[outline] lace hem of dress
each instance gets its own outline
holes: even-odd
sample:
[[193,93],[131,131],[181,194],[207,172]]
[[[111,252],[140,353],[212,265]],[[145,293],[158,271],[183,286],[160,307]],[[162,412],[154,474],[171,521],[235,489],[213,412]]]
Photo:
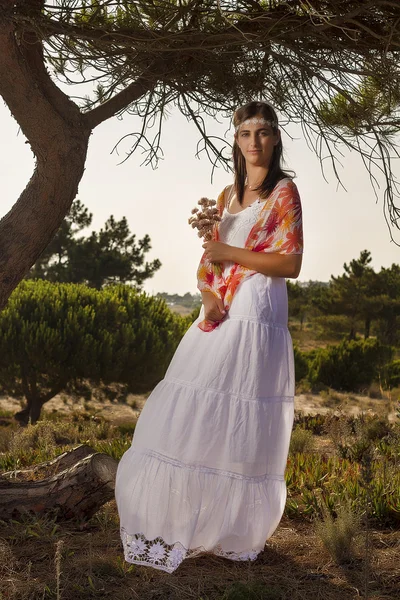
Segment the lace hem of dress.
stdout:
[[208,551],[202,546],[192,549],[187,549],[179,541],[168,545],[160,536],[149,541],[142,533],[128,534],[122,527],[121,536],[124,550],[125,560],[130,563],[151,567],[171,573],[181,564],[183,560],[197,556],[203,553],[211,554],[237,561],[255,561],[261,550],[248,550],[240,552],[224,551],[219,544],[212,551]]

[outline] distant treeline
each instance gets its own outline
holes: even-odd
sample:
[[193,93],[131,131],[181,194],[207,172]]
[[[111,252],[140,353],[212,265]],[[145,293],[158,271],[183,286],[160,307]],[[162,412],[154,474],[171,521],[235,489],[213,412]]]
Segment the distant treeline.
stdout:
[[[381,343],[400,346],[400,265],[394,264],[388,268],[382,268],[377,273],[370,265],[372,259],[369,251],[365,250],[360,253],[360,257],[343,266],[344,270],[343,274],[336,277],[332,276],[328,282],[311,281],[303,282],[288,280],[289,318],[298,322],[301,331],[307,325],[312,326],[317,336],[335,340],[346,338],[350,340],[357,340],[357,333],[361,333],[364,338],[376,337]],[[156,295],[170,304],[180,305],[192,309],[198,309],[201,304],[201,294],[168,294],[164,292]]]
[[357,339],[357,332],[361,332],[365,340],[372,335],[383,343],[398,346],[400,342],[400,265],[394,264],[388,268],[382,268],[376,273],[371,266],[371,253],[365,249],[358,258],[344,265],[344,273],[336,277],[332,276],[328,283],[312,282],[306,284],[288,281],[289,309],[289,317],[299,320],[301,330],[306,323],[312,323],[314,329],[319,329],[332,338],[341,339],[345,337],[351,340]]
[[193,309],[200,307],[202,301],[200,293],[192,294],[186,293],[182,296],[178,294],[169,294],[165,292],[160,293],[156,293],[156,297],[164,300],[169,305],[178,305],[182,306],[186,308]]

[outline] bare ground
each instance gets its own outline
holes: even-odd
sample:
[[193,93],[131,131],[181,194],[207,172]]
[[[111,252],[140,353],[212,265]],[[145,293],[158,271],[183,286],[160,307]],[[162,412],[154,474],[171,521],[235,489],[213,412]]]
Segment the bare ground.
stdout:
[[[369,412],[388,417],[389,421],[394,421],[397,417],[396,409],[397,403],[389,398],[385,397],[374,399],[367,396],[356,394],[344,394],[335,392],[331,395],[311,394],[302,394],[295,396],[295,410],[308,414],[325,414],[339,408],[343,410],[346,414],[357,415],[363,412]],[[111,422],[117,424],[136,420],[146,401],[146,395],[139,395],[129,394],[125,403],[93,400],[87,401],[82,398],[78,401],[74,401],[65,394],[58,394],[43,407],[43,412],[67,414],[73,410],[91,413],[105,418]],[[0,408],[6,411],[17,412],[21,407],[20,401],[8,396],[0,396]]]
[[[156,599],[229,600],[261,599],[270,600],[351,600],[357,598],[373,598],[377,600],[394,600],[400,598],[400,572],[398,561],[400,546],[399,531],[372,531],[370,539],[370,562],[365,561],[363,549],[364,539],[360,538],[353,560],[341,566],[333,561],[314,532],[312,524],[293,521],[285,517],[255,562],[237,562],[207,554],[186,560],[172,574],[146,567],[124,563],[122,559],[115,504],[113,500],[95,517],[81,529],[65,525],[51,530],[51,526],[36,529],[40,535],[35,536],[35,526],[12,524],[1,529],[5,540],[0,540],[0,597],[15,600],[35,599],[56,597],[56,571],[55,567],[56,541],[62,540],[60,563],[60,597],[64,600],[83,600],[87,598],[111,598],[115,600],[139,599],[144,600]],[[224,595],[240,584],[246,587],[242,594]]]
[[[103,507],[88,523],[70,524],[40,521],[0,524],[0,600],[35,600],[53,598],[64,600],[83,600],[91,598],[157,600],[246,600],[352,600],[358,598],[381,600],[395,600],[400,598],[400,532],[392,529],[370,531],[370,558],[366,561],[365,532],[361,532],[352,562],[342,565],[336,564],[317,536],[312,522],[299,521],[283,517],[277,529],[255,562],[235,562],[208,554],[187,560],[171,575],[148,567],[129,565],[123,561],[115,502],[113,501]],[[391,421],[396,417],[395,403],[386,398],[379,399],[333,392],[328,394],[301,394],[295,398],[295,408],[309,414],[324,413],[341,408],[347,415],[370,411],[381,415],[388,414]],[[74,403],[67,396],[59,395],[46,404],[45,411],[67,414],[77,410],[99,415],[116,424],[128,423],[136,420],[146,400],[144,395],[130,395],[125,403],[100,402],[95,400]],[[16,412],[20,407],[19,401],[8,397],[0,397],[0,409]],[[57,596],[57,580],[55,562],[56,546],[60,541],[60,590]],[[328,453],[331,449],[326,439],[318,439],[318,450]]]

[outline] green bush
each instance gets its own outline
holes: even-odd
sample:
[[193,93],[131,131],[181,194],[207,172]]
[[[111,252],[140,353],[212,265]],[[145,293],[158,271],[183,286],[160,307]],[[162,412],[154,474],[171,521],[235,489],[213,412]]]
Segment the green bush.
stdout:
[[162,378],[174,352],[189,323],[181,317],[172,313],[163,300],[154,298],[122,284],[99,290],[80,284],[62,284],[39,280],[25,280],[19,285],[10,297],[7,307],[0,315],[0,390],[17,398],[26,398],[28,405],[17,417],[21,423],[34,422],[39,418],[42,405],[63,390],[80,395],[84,394],[86,382],[90,381],[88,389],[97,384],[124,383],[128,392],[142,393],[152,389]]
[[315,357],[311,362],[308,375],[311,384],[323,384],[337,390],[350,391],[357,391],[368,386],[382,371],[384,366],[392,359],[394,350],[392,347],[383,345],[374,338],[360,341],[351,341],[343,340],[339,345],[330,345],[323,349],[319,349]]
[[311,431],[305,429],[300,427],[296,427],[292,432],[289,450],[290,454],[303,453],[310,453],[314,451],[315,447],[315,442],[314,437]]
[[294,427],[300,427],[305,430],[311,431],[315,435],[321,435],[326,432],[326,423],[327,419],[326,415],[320,414],[319,413],[314,415],[306,414],[302,412],[296,412],[294,420]]
[[306,378],[308,374],[309,364],[307,358],[306,353],[302,353],[296,345],[293,347],[294,352],[295,372],[295,379],[296,383]]
[[325,511],[324,519],[318,519],[314,522],[317,535],[319,536],[325,547],[338,564],[343,564],[350,561],[353,557],[353,548],[355,539],[361,532],[361,517],[357,514],[348,506],[342,505],[337,509],[337,517],[335,520],[329,511]]
[[315,326],[318,331],[318,339],[340,340],[348,334],[351,326],[349,317],[342,315],[329,314],[315,317],[313,321]]
[[400,387],[400,360],[396,360],[386,365],[384,370],[382,378],[382,382],[385,388],[389,388],[389,389],[393,388]]

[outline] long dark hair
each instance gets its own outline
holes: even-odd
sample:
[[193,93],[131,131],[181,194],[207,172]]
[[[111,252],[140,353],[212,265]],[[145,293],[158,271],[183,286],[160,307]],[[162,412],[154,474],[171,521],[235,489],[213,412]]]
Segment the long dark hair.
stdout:
[[[269,166],[267,175],[259,186],[253,190],[259,192],[261,198],[267,198],[274,188],[278,181],[286,177],[294,177],[296,173],[284,171],[281,166],[283,149],[281,138],[279,138],[279,142],[275,145]],[[247,119],[260,115],[266,120],[274,121],[278,124],[278,119],[275,111],[272,106],[265,102],[259,101],[252,101],[237,109],[234,114],[233,123],[235,128]],[[242,206],[246,178],[247,174],[245,159],[236,141],[236,135],[233,145],[233,155],[235,178],[234,184],[237,198]],[[274,135],[278,132],[278,127],[277,125],[272,127]]]

